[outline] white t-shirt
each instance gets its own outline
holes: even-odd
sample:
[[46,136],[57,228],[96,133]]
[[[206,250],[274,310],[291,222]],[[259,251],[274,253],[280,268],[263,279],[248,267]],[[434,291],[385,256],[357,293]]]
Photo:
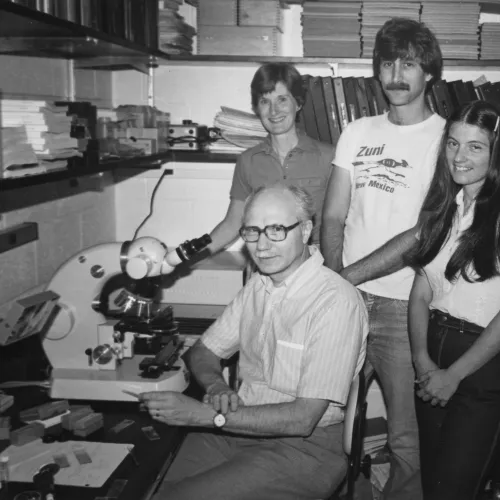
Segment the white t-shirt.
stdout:
[[[458,246],[458,240],[462,233],[469,228],[472,223],[474,215],[474,204],[464,216],[463,189],[458,194],[456,199],[458,207],[449,238],[433,261],[428,264],[424,269],[433,293],[433,297],[430,304],[430,309],[437,309],[460,319],[471,322],[483,327],[487,326],[500,311],[500,276],[496,276],[485,281],[468,283],[461,275],[452,283],[445,278],[444,273],[449,260]],[[477,277],[472,272],[471,277]]]
[[[411,228],[416,224],[422,203],[433,175],[438,148],[446,121],[436,114],[415,125],[400,126],[390,123],[387,113],[379,116],[361,118],[349,124],[342,134],[338,142],[334,164],[349,171],[351,175],[351,202],[346,221],[344,235],[343,258],[344,266],[352,264],[378,248],[393,237]],[[361,290],[379,296],[404,300],[408,300],[414,274],[413,270],[408,267],[388,276],[367,282],[359,286]]]

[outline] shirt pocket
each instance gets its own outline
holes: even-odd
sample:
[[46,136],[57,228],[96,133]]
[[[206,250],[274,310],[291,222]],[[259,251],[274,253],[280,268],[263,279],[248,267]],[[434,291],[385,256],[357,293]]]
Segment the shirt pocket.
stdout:
[[302,359],[304,351],[304,345],[282,340],[277,340],[275,352],[272,362],[272,366],[269,386],[272,389],[292,396],[296,395],[300,378]]

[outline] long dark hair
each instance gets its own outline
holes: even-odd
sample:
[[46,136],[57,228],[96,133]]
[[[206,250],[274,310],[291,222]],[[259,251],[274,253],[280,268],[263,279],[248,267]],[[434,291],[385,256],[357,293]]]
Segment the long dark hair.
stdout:
[[499,263],[500,236],[499,232],[500,210],[500,159],[498,154],[499,144],[499,133],[498,128],[499,112],[496,107],[486,101],[474,101],[457,110],[448,120],[442,138],[435,172],[421,211],[419,242],[407,257],[410,264],[420,268],[431,262],[448,239],[457,209],[455,198],[462,186],[455,183],[451,175],[446,158],[446,149],[450,128],[455,123],[462,123],[476,126],[487,132],[490,139],[490,162],[486,177],[476,197],[473,221],[471,225],[460,237],[457,248],[448,262],[445,272],[446,279],[451,282],[457,279],[459,275],[469,282],[486,280],[500,274]]

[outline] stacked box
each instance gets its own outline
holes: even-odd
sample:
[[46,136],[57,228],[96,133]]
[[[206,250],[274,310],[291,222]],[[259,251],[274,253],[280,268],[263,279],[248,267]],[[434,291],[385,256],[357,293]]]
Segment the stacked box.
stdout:
[[206,25],[213,26],[237,26],[238,17],[237,15],[238,9],[237,0],[199,0],[197,19],[198,29],[202,26]]
[[91,434],[97,430],[103,427],[103,413],[92,413],[82,417],[72,424],[74,434],[81,437],[85,437]]
[[17,446],[21,446],[44,436],[45,428],[43,424],[36,422],[10,432],[10,440],[12,445]]
[[200,0],[198,11],[197,43],[199,55],[276,56],[280,54],[282,22],[281,9],[279,0]]
[[11,429],[10,422],[10,417],[6,416],[4,417],[0,417],[0,440],[8,440],[10,437],[10,427]]
[[35,407],[24,410],[20,412],[20,419],[23,421],[41,420],[45,420],[64,413],[69,410],[69,404],[67,400],[60,400],[46,403]]
[[63,416],[61,420],[61,424],[64,429],[69,430],[73,430],[76,422],[82,418],[90,414],[94,413],[92,408],[89,405],[84,407],[73,410],[73,408],[70,413]]
[[279,55],[281,51],[281,33],[277,28],[267,27],[238,27],[202,26],[198,31],[198,53],[204,55],[237,55],[250,56],[254,55],[271,56]]
[[238,21],[239,26],[262,26],[278,28],[282,32],[282,11],[279,0],[239,0]]

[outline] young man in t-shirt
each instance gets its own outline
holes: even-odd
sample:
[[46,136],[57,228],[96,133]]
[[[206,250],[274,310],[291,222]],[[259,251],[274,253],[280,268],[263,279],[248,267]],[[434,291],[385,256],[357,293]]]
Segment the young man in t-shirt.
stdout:
[[415,415],[413,390],[414,376],[407,326],[407,305],[414,272],[409,268],[403,268],[402,255],[414,243],[419,212],[434,170],[437,151],[445,121],[428,108],[425,97],[427,87],[442,74],[442,57],[438,42],[432,32],[421,23],[408,19],[396,18],[386,22],[377,34],[373,60],[374,74],[379,80],[389,103],[389,112],[378,116],[362,118],[348,125],[338,142],[332,175],[326,192],[321,240],[326,265],[341,274],[361,290],[370,315],[370,332],[367,357],[369,367],[375,369],[381,384],[387,406],[389,435],[388,442],[391,453],[391,472],[383,493],[384,500],[420,500],[422,496],[419,469],[418,429]]

